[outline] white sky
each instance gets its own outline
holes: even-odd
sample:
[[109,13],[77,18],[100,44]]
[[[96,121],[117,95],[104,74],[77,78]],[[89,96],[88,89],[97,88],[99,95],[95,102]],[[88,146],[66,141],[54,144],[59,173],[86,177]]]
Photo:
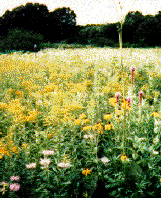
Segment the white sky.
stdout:
[[155,14],[159,11],[161,11],[161,0],[0,0],[0,17],[4,14],[7,9],[11,10],[16,7],[21,5],[25,5],[28,2],[44,4],[47,6],[49,11],[52,11],[59,7],[70,7],[75,12],[77,17],[76,20],[78,25],[95,24],[99,24],[106,23],[115,22],[119,21],[120,13],[119,5],[118,2],[120,2],[123,7],[123,14],[125,15],[130,11],[134,11],[138,10],[142,12],[144,15],[151,14]]

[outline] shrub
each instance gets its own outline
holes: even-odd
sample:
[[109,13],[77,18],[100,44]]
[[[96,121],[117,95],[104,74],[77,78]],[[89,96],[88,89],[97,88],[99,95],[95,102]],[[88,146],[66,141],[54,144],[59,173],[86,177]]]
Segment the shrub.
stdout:
[[[18,29],[14,29],[10,31],[9,32],[7,36],[7,37],[2,39],[0,47],[0,51],[2,52],[14,50],[18,51],[38,51],[40,49],[40,45],[43,41],[43,36],[39,34]],[[34,48],[35,43],[37,46],[36,50]]]

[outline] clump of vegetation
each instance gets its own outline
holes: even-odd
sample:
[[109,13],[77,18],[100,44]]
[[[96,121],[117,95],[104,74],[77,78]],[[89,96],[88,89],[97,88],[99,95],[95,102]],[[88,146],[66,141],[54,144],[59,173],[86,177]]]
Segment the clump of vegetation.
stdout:
[[[40,50],[40,46],[43,41],[43,36],[39,34],[36,34],[32,32],[23,30],[16,29],[12,29],[8,34],[7,37],[3,38],[2,38],[0,47],[0,51],[7,51],[5,52],[14,51],[33,51],[38,51]],[[36,44],[36,48],[34,47]]]

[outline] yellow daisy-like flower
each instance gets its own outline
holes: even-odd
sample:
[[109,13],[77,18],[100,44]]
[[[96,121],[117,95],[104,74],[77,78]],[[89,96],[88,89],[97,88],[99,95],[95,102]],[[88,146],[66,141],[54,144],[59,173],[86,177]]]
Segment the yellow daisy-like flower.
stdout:
[[3,109],[7,109],[8,105],[6,103],[2,102],[0,102],[0,110]]
[[114,98],[110,98],[109,100],[109,104],[115,107],[116,105],[117,107],[116,98],[112,97]]
[[108,120],[112,118],[112,114],[105,114],[104,116],[104,120]]
[[84,119],[83,122],[85,124],[91,121],[88,119]]
[[123,111],[121,110],[116,110],[115,113],[118,117],[119,116],[123,114]]
[[150,114],[150,116],[159,117],[160,117],[160,116],[158,112],[154,112]]
[[91,174],[92,170],[91,170],[87,168],[85,168],[82,172],[82,174],[86,176]]
[[47,135],[48,139],[51,139],[53,135],[54,134],[50,133]]
[[108,124],[106,125],[105,126],[105,130],[109,130],[109,131],[115,128],[114,127],[112,124]]
[[88,125],[90,126],[87,126],[83,127],[83,131],[91,130],[92,128],[92,126]]
[[122,155],[121,156],[121,161],[124,162],[128,161],[128,157],[124,154]]
[[19,147],[15,146],[13,147],[12,147],[11,151],[14,153],[18,153],[18,148]]
[[85,119],[87,117],[83,112],[81,115],[80,113],[79,119]]
[[121,106],[122,108],[126,110],[130,110],[130,107],[127,101],[124,101]]
[[79,119],[77,119],[74,121],[75,125],[80,125],[81,124],[81,120]]

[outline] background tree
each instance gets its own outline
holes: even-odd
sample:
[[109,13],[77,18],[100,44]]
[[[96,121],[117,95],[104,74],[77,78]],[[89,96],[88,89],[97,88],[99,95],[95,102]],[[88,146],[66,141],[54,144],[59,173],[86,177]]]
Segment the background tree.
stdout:
[[131,44],[136,42],[137,38],[136,32],[140,24],[145,21],[144,17],[141,12],[137,11],[136,12],[132,11],[130,12],[126,15],[123,27],[123,42],[127,42],[131,43]]
[[62,8],[58,8],[52,12],[49,13],[49,17],[48,21],[49,23],[48,28],[46,34],[48,37],[50,41],[59,41],[67,39],[69,39],[74,33],[76,25],[76,15],[73,10],[72,10],[68,7],[69,8],[64,7]]

